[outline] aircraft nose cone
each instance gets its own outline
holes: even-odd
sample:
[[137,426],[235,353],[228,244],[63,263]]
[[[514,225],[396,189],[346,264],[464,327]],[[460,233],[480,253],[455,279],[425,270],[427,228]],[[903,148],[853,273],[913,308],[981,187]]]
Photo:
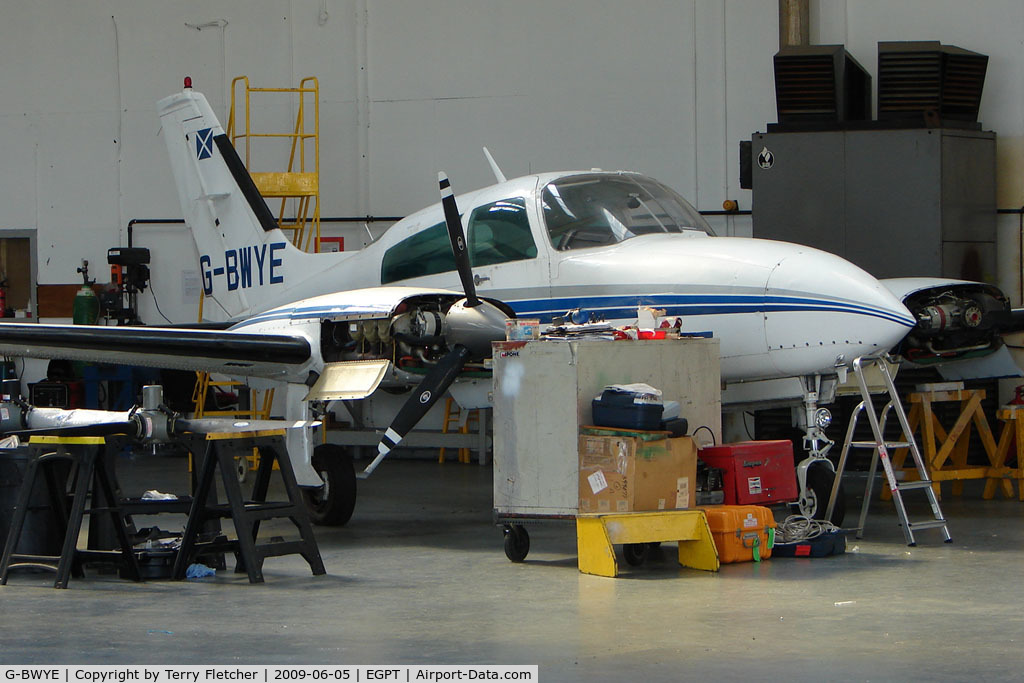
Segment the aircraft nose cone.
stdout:
[[906,307],[873,276],[851,263],[837,256],[808,248],[796,247],[794,251],[778,259],[766,281],[766,340],[772,362],[780,372],[792,371],[809,354],[817,354],[822,371],[839,364],[849,365],[856,357],[884,352],[897,344],[916,323]]

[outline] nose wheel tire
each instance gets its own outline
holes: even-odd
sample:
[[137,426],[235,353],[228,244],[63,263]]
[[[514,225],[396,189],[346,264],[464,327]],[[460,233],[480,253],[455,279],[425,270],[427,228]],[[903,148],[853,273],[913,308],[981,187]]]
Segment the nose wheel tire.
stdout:
[[[825,519],[825,515],[834,480],[835,474],[829,467],[819,465],[808,468],[806,479],[806,491],[798,503],[799,513],[807,517],[821,520]],[[837,526],[841,526],[846,514],[845,491],[841,481],[830,521]]]

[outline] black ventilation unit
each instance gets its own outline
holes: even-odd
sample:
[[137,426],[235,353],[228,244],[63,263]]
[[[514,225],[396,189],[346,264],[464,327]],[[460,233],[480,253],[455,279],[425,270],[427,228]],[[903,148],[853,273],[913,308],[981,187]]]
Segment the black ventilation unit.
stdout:
[[784,48],[774,56],[774,66],[778,121],[781,126],[871,120],[871,76],[846,51],[842,45],[816,45]]
[[935,41],[919,42],[879,42],[878,47],[878,120],[914,119],[929,123],[939,123],[945,120],[977,122],[988,59],[987,56]]

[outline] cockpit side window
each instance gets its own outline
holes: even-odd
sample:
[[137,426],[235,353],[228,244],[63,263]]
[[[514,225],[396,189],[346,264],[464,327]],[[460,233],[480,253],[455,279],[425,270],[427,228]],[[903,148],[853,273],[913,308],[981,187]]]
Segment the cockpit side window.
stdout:
[[441,222],[417,233],[396,244],[386,251],[382,260],[381,275],[382,284],[418,277],[455,270],[455,262],[445,223]]
[[654,233],[685,233],[702,236],[713,234],[705,220],[684,200],[663,185],[643,176],[603,174],[571,176],[561,178],[546,185],[542,193],[543,214],[552,245],[559,250],[579,249],[617,243],[639,235]]
[[524,198],[517,197],[502,200],[476,208],[472,213],[469,222],[469,249],[471,262],[474,267],[536,258],[538,252],[531,231]]
[[[468,235],[470,262],[474,267],[536,258],[538,251],[531,232],[525,200],[519,196],[483,205],[474,209],[469,220]],[[382,284],[456,270],[445,223],[441,222],[416,233],[396,244],[386,251],[382,260],[381,275]]]

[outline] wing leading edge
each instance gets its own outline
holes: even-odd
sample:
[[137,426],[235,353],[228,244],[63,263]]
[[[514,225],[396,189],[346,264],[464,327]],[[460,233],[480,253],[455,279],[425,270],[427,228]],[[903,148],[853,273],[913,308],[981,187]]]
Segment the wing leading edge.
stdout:
[[0,323],[0,354],[7,356],[73,360],[112,364],[134,365],[176,369],[221,372],[244,376],[277,377],[294,372],[309,361],[312,354],[309,342],[304,337],[281,335],[257,334],[224,331],[134,327],[111,327],[43,324]]

